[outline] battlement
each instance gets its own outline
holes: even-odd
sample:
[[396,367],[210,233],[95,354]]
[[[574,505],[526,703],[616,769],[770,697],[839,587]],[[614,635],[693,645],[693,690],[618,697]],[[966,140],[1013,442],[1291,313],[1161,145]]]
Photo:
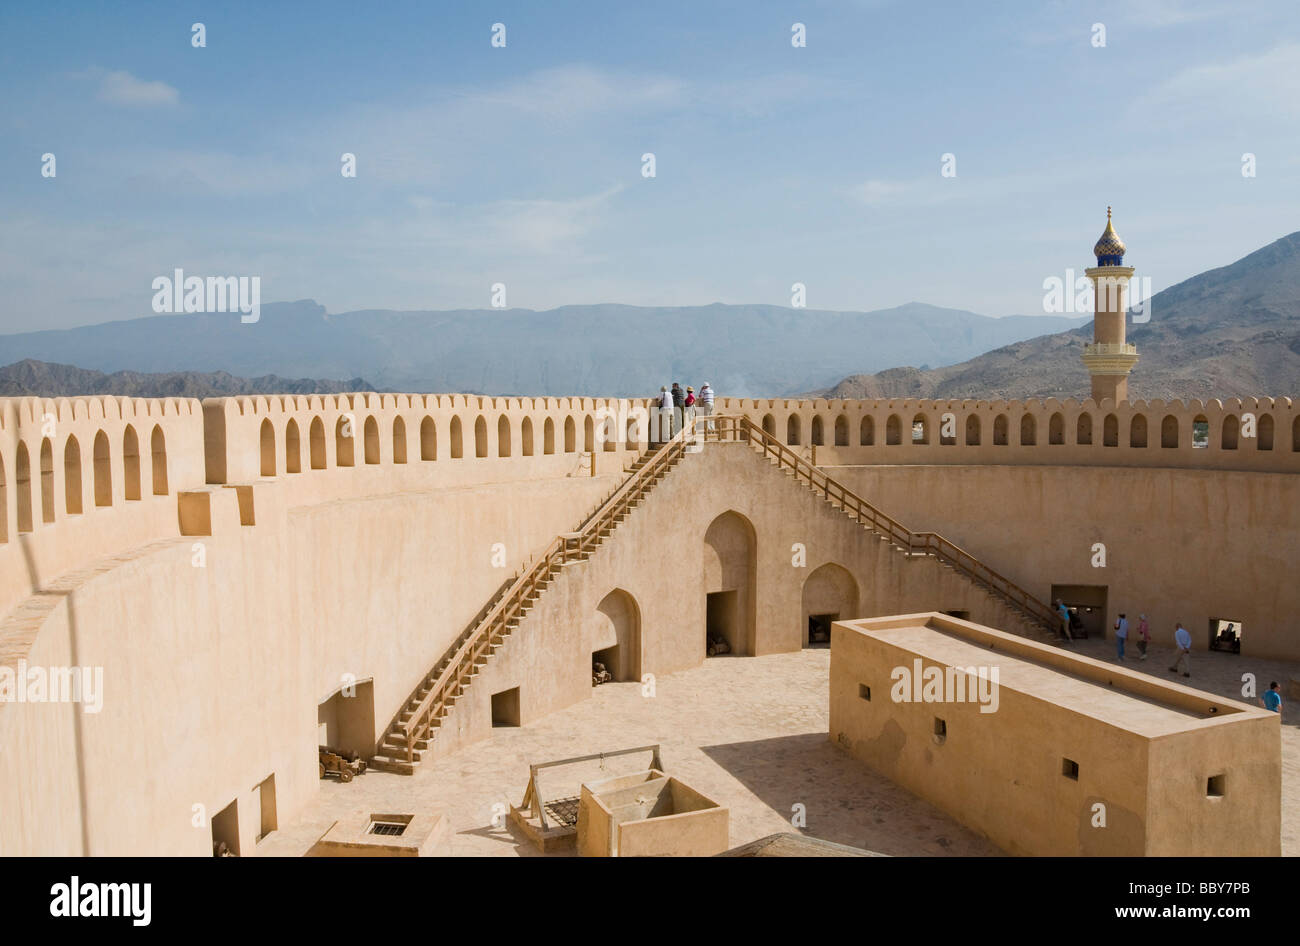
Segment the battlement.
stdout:
[[[567,397],[493,397],[459,394],[387,394],[360,392],[334,395],[266,395],[209,399],[96,397],[0,399],[0,561],[12,562],[0,584],[0,608],[7,608],[55,574],[145,542],[177,536],[179,520],[195,510],[179,509],[175,494],[242,485],[240,522],[253,523],[247,483],[278,482],[277,501],[286,507],[414,489],[578,475],[617,474],[668,433],[650,399]],[[1206,401],[980,400],[885,399],[863,400],[718,398],[716,413],[743,414],[791,446],[810,448],[821,465],[1034,465],[1178,468],[1285,473],[1300,472],[1300,411],[1291,398],[1256,398]],[[23,556],[14,549],[17,537],[26,536]]]
[[[440,460],[510,460],[516,475],[554,475],[561,469],[544,458],[608,453],[602,468],[615,473],[664,433],[651,400],[582,397],[493,397],[458,394],[358,394],[145,399],[112,397],[0,399],[0,545],[70,517],[92,515],[181,490],[283,477],[313,471],[374,467],[390,470]],[[1300,471],[1300,411],[1290,398],[1257,398],[1203,401],[983,400],[882,399],[864,400],[718,398],[716,412],[744,414],[791,446],[816,447],[820,464],[994,464],[1139,466],[1287,472]],[[518,469],[521,458],[535,458],[530,468]]]
[[859,400],[718,398],[716,408],[719,413],[743,413],[791,446],[816,446],[819,464],[1000,464],[1163,467],[1270,472],[1300,472],[1300,410],[1291,398],[1255,398],[1218,400],[1097,402],[1091,399],[970,400],[892,399]]

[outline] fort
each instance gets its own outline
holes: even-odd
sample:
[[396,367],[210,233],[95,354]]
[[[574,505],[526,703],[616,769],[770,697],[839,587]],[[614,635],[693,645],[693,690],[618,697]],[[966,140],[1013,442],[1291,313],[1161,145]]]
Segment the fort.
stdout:
[[[190,399],[77,398],[0,400],[0,667],[103,667],[102,711],[49,702],[0,702],[0,854],[210,854],[218,842],[236,853],[304,853],[336,820],[331,804],[393,812],[433,803],[449,812],[455,839],[491,820],[468,789],[435,781],[440,762],[531,733],[554,714],[668,706],[698,680],[759,701],[789,673],[819,678],[814,729],[850,782],[871,766],[908,788],[928,763],[837,743],[833,667],[859,620],[929,613],[1062,654],[1054,598],[1087,613],[1091,647],[1121,612],[1144,613],[1167,653],[1176,620],[1193,632],[1193,667],[1221,660],[1229,680],[1300,662],[1300,585],[1291,579],[1300,542],[1300,411],[1290,398],[1129,402],[1125,383],[1136,356],[1123,337],[1123,298],[1098,315],[1097,339],[1084,353],[1095,395],[1083,400],[717,399],[713,418],[666,438],[645,400],[378,393]],[[1230,852],[1278,854],[1282,787],[1277,718],[1223,692],[1212,703],[1254,733],[1231,803],[1269,812]],[[1075,809],[1040,834],[1052,853],[1209,852],[1239,820],[1199,810],[1181,849],[1157,814],[1136,816],[1114,843],[1082,842]],[[1223,749],[1223,719],[1183,726],[1192,688],[1130,670],[1133,705],[1160,705],[1160,723],[1131,737],[1153,746],[1189,728],[1191,755]],[[731,810],[733,847],[780,830],[776,803],[750,818],[736,783],[711,774],[707,739],[678,773],[669,755],[664,768]],[[1069,672],[1033,652],[1009,712],[1006,668],[994,724],[1032,732],[1038,705]],[[1034,850],[1009,833],[1010,808],[971,816],[934,797],[936,807],[1004,850]],[[370,772],[346,784],[322,783],[315,747],[327,745],[369,761]],[[601,744],[585,741],[551,758],[651,741],[607,727]],[[1221,620],[1241,627],[1241,654],[1207,654]],[[1063,709],[1090,717],[1123,709],[1116,693],[1095,713],[1087,695],[1061,696]],[[522,791],[526,766],[492,782],[493,802]],[[940,661],[919,636],[901,666]],[[1195,762],[1201,804],[1214,761]],[[608,668],[613,682],[593,689],[593,658]],[[729,654],[707,658],[709,638],[726,640]],[[832,625],[830,656],[816,644]]]

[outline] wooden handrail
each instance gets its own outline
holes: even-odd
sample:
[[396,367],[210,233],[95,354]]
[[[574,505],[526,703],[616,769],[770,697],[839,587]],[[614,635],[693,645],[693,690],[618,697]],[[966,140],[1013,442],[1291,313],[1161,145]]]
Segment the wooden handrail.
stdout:
[[911,553],[932,554],[1015,605],[1049,629],[1057,628],[1057,614],[1031,594],[935,532],[912,532],[743,415],[696,415],[586,519],[577,531],[557,536],[530,567],[524,568],[479,622],[465,635],[408,721],[401,725],[408,763],[414,763],[414,745],[429,731],[434,714],[446,707],[448,693],[486,652],[542,581],[569,561],[581,557],[599,545],[601,534],[635,501],[640,500],[657,474],[688,450],[688,442],[747,442],[795,473],[829,501],[839,503],[845,512]]
[[830,500],[841,504],[845,511],[860,521],[868,522],[874,530],[884,533],[896,544],[912,552],[931,553],[975,581],[984,585],[1025,612],[1049,630],[1056,630],[1060,622],[1056,612],[1024,589],[937,533],[911,531],[798,454],[745,415],[721,415],[712,419],[722,422],[720,426],[734,430],[737,440],[757,441],[764,456],[770,454]]
[[687,450],[687,442],[695,439],[694,426],[715,418],[700,417],[688,424],[660,448],[640,470],[626,481],[574,532],[559,536],[550,543],[532,566],[524,569],[477,625],[461,642],[427,693],[420,701],[410,719],[401,725],[408,763],[413,763],[415,743],[427,733],[434,715],[446,705],[448,692],[490,646],[493,639],[520,610],[524,598],[528,597],[540,581],[572,559],[580,557],[597,545],[602,531],[637,498],[645,493],[644,487],[659,471]]

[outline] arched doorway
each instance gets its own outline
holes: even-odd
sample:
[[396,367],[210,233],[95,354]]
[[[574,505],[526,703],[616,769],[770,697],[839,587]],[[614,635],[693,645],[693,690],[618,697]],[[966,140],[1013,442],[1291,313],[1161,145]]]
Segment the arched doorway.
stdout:
[[600,661],[616,682],[641,680],[640,612],[635,599],[626,591],[615,589],[605,596],[598,606],[590,644],[590,648],[593,664]]
[[839,620],[850,620],[860,616],[858,612],[859,595],[857,582],[845,568],[835,563],[826,563],[809,574],[803,585],[802,598],[802,646],[829,646],[831,622]]
[[707,655],[711,642],[726,641],[726,652],[735,655],[752,655],[755,651],[755,617],[756,533],[749,520],[737,512],[729,511],[715,518],[705,533],[704,548],[703,578],[706,624],[702,641]]

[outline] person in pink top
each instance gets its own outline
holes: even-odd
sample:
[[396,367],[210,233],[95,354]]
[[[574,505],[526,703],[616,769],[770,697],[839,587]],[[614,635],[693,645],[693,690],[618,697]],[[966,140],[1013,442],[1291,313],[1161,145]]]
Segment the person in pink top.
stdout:
[[1147,649],[1150,638],[1149,627],[1148,622],[1144,614],[1141,614],[1137,629],[1138,633],[1138,646],[1140,654],[1140,660],[1147,660]]

